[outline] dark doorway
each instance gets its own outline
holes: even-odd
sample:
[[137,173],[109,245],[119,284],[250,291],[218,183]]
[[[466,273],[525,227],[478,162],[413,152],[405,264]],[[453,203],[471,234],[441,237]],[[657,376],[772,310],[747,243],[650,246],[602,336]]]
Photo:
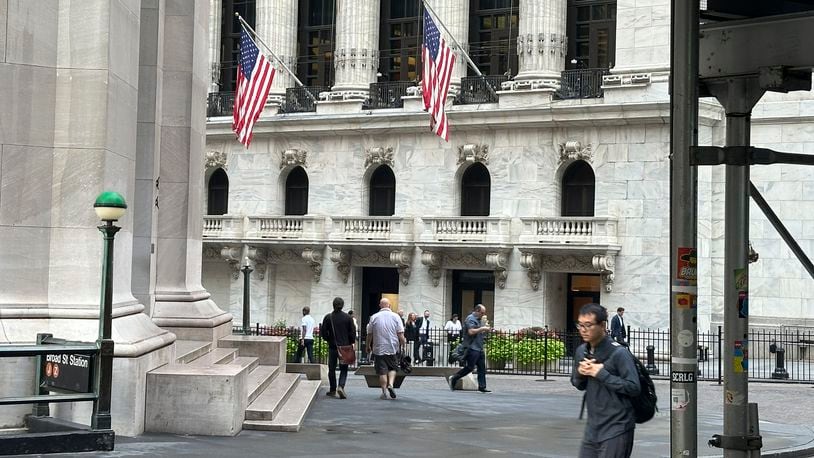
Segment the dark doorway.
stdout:
[[488,170],[482,163],[475,163],[466,170],[463,175],[461,185],[461,216],[489,216],[490,208],[490,175]]
[[389,166],[381,165],[373,173],[370,180],[369,216],[392,216],[395,212],[395,192],[396,184],[395,177]]
[[379,311],[378,305],[381,298],[386,297],[390,299],[393,306],[393,311],[397,313],[398,307],[398,301],[399,283],[398,270],[394,268],[368,267],[362,267],[362,298],[360,324],[361,330],[363,332],[371,316]]
[[212,175],[209,180],[208,186],[207,205],[207,215],[223,215],[228,213],[228,202],[229,182],[227,174],[222,168],[218,168]]
[[482,304],[486,307],[488,319],[494,324],[494,300],[495,282],[494,273],[490,271],[454,270],[452,274],[453,278],[452,289],[452,298],[450,316],[457,313],[462,321],[472,310],[476,304]]
[[298,166],[291,171],[286,179],[285,200],[285,215],[303,215],[307,214],[308,208],[308,188],[309,184],[307,175],[303,168]]
[[562,216],[594,216],[595,186],[595,175],[590,165],[583,161],[576,161],[567,168],[563,174],[562,187],[562,195],[561,210]]
[[589,303],[600,304],[600,295],[601,279],[600,275],[594,274],[568,274],[567,283],[567,300],[566,323],[568,335],[573,336],[566,344],[568,354],[572,355],[577,346],[582,342],[576,329],[575,324],[578,318],[581,307]]

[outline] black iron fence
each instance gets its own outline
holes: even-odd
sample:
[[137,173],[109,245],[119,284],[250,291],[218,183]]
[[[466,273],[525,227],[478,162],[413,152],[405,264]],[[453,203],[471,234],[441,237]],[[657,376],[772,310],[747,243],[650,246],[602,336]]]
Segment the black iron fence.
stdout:
[[578,69],[566,70],[561,73],[561,86],[556,95],[562,99],[572,99],[597,98],[603,96],[602,84],[603,76],[609,74],[609,69],[599,68],[601,69]]
[[374,83],[370,84],[370,98],[368,108],[371,109],[397,108],[403,108],[403,103],[402,97],[407,95],[407,89],[416,85],[410,81],[396,81],[390,82]]
[[[319,94],[330,89],[328,86],[312,86],[304,87],[287,88],[285,99],[280,109],[281,113],[316,112],[316,105],[315,101],[319,99]],[[308,97],[310,92],[312,97]]]
[[219,92],[217,93],[209,93],[207,103],[207,117],[232,116],[234,105],[234,92]]
[[461,84],[460,91],[454,103],[459,105],[489,103],[498,103],[497,91],[501,90],[501,83],[509,80],[506,75],[484,75],[482,76],[470,76],[461,78]]
[[[535,327],[513,331],[493,330],[485,340],[487,369],[490,373],[544,376],[555,375],[571,375],[574,351],[583,340],[576,331],[564,331]],[[814,383],[814,328],[784,328],[777,329],[752,329],[749,333],[747,362],[745,366],[751,380]],[[668,378],[670,371],[670,331],[660,329],[628,329],[629,348],[651,371],[652,378]],[[439,366],[459,366],[449,361],[449,354],[459,341],[460,335],[448,333],[440,328],[432,328],[426,338],[407,335],[407,354],[420,365]],[[699,332],[695,344],[699,371],[698,380],[722,382],[725,361],[722,357],[725,343],[722,330],[719,326],[715,332]],[[300,331],[298,327],[271,327],[258,325],[250,329],[252,335],[275,335],[289,337],[287,344],[288,362],[295,362]],[[314,362],[327,364],[327,344],[315,330]],[[364,335],[357,335],[357,364],[366,364],[369,359],[364,353]],[[243,332],[239,326],[233,330],[238,334]]]

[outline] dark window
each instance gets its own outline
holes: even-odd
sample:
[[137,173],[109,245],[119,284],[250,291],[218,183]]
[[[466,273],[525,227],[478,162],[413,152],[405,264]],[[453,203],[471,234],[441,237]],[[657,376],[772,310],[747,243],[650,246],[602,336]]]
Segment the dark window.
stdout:
[[301,167],[295,167],[289,174],[286,180],[285,199],[285,215],[303,215],[307,214],[308,208],[308,178],[305,170]]
[[488,216],[490,211],[490,176],[488,171],[484,165],[477,163],[468,168],[463,174],[461,188],[461,216]]
[[[502,75],[508,72],[511,76],[518,72],[517,44],[518,28],[519,0],[470,0],[470,28],[469,37],[471,58],[484,75]],[[470,68],[470,76],[475,75],[474,71]],[[456,62],[456,65],[466,65],[462,63]]]
[[567,168],[563,176],[562,185],[562,216],[594,216],[595,182],[595,176],[593,171],[589,165],[583,161],[576,161]]
[[300,0],[299,5],[298,49],[297,72],[298,77],[305,86],[331,86],[333,82],[333,52],[335,32],[335,24],[334,7],[337,0]]
[[566,69],[593,68],[599,68],[606,69],[612,67],[615,61],[616,2],[605,0],[569,0],[567,21],[568,53],[566,57]]
[[234,13],[238,12],[251,27],[255,27],[255,0],[222,0],[221,49],[220,92],[231,92],[235,90],[238,61],[239,57],[239,47],[241,31],[241,25]]
[[423,11],[420,0],[381,0],[380,38],[379,50],[380,56],[379,71],[384,81],[415,81],[420,78],[421,70],[420,62],[421,54],[421,25],[420,21]]
[[228,202],[229,182],[228,177],[224,170],[219,167],[212,175],[209,180],[208,187],[208,202],[207,215],[223,215],[228,213]]
[[370,193],[369,212],[370,216],[392,216],[395,212],[395,185],[396,187],[395,177],[389,166],[381,165],[373,173],[370,180]]

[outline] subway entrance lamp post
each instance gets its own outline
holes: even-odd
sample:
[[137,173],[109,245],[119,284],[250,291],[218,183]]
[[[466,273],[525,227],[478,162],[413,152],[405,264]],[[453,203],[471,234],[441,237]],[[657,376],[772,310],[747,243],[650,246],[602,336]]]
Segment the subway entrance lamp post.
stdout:
[[101,302],[98,339],[97,344],[100,350],[100,356],[95,363],[94,382],[97,398],[94,402],[91,423],[92,430],[111,429],[111,417],[110,408],[111,404],[112,362],[114,351],[114,343],[111,337],[112,323],[113,267],[114,241],[115,235],[121,228],[112,224],[123,216],[127,207],[125,200],[121,194],[115,192],[105,191],[98,196],[94,204],[96,215],[105,223],[97,227],[104,237],[103,262],[102,267]]

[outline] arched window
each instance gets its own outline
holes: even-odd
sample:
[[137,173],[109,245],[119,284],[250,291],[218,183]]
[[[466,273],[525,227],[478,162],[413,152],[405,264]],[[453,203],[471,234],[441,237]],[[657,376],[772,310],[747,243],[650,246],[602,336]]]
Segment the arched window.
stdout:
[[369,211],[369,216],[392,216],[395,212],[395,190],[396,184],[395,177],[390,167],[381,164],[373,173],[370,180],[370,188]]
[[468,168],[463,174],[461,186],[461,216],[488,216],[490,211],[490,176],[486,167],[480,163],[476,163]]
[[222,215],[228,213],[228,202],[229,182],[227,174],[222,168],[218,168],[212,175],[209,180],[208,187],[208,196],[207,215]]
[[285,197],[285,215],[305,215],[308,210],[308,178],[305,170],[301,167],[295,167],[289,174],[286,180]]
[[562,183],[562,195],[561,212],[562,216],[594,216],[595,182],[595,176],[591,167],[585,161],[576,161],[567,168],[563,176]]

